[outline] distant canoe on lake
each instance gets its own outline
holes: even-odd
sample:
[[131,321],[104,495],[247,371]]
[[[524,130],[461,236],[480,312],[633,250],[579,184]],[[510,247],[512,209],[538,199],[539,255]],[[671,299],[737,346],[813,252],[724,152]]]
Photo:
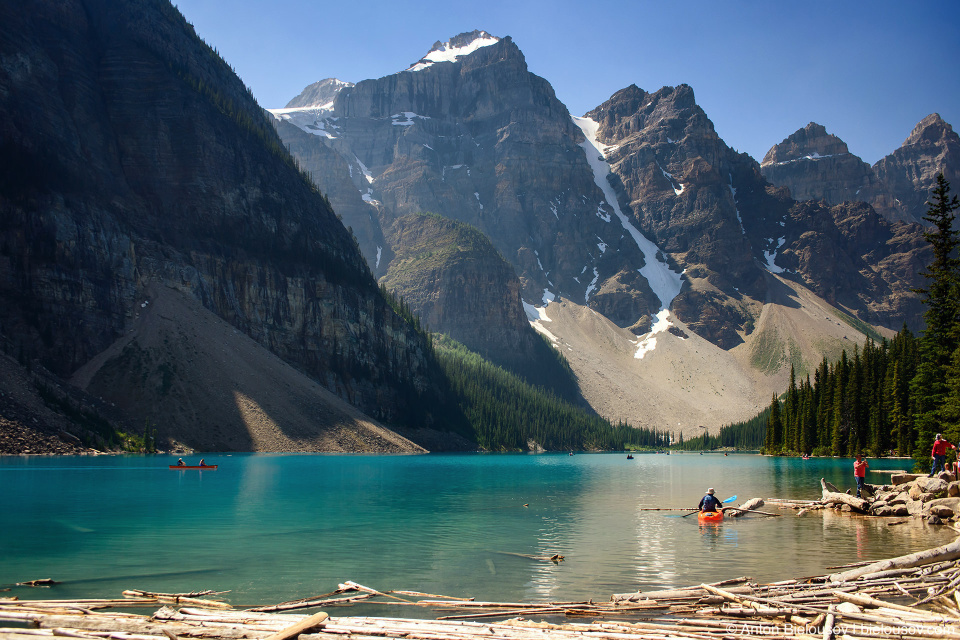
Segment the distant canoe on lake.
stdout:
[[193,465],[169,465],[170,470],[171,469],[217,469],[218,465],[205,465],[201,466]]

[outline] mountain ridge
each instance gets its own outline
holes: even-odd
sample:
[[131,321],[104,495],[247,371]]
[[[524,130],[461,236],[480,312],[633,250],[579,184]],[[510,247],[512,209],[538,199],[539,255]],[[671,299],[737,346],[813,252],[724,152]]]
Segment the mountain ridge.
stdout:
[[[312,133],[308,153],[294,153],[303,161],[329,152],[338,155],[350,171],[369,208],[344,224],[387,228],[400,216],[428,210],[468,223],[485,233],[521,279],[523,304],[531,324],[563,350],[549,320],[554,303],[584,304],[632,335],[638,367],[668,330],[680,336],[692,331],[724,351],[746,349],[771,304],[780,278],[808,287],[814,298],[800,296],[804,303],[836,305],[836,317],[852,317],[891,329],[920,323],[920,307],[911,289],[918,284],[916,269],[927,251],[917,226],[889,223],[871,209],[799,203],[764,177],[764,164],[729,148],[717,134],[690,86],[664,87],[651,93],[630,84],[581,118],[571,117],[544,79],[529,74],[521,51],[510,38],[505,38],[442,63],[362,82],[338,95],[331,111],[305,118],[273,111],[284,141],[296,139],[286,124]],[[361,239],[365,254],[381,282],[401,249],[384,233],[384,246]],[[820,138],[818,156],[852,157],[844,143],[812,123],[809,139]],[[818,362],[824,352],[812,339],[801,342],[804,363]],[[760,378],[780,379],[792,358],[785,357]],[[658,275],[683,272],[674,290]],[[510,144],[516,139],[535,151],[518,153]],[[306,165],[324,189],[321,167]],[[578,366],[571,362],[582,382],[591,372]],[[628,416],[632,423],[645,423],[643,416]],[[594,397],[593,407],[610,405]],[[336,130],[333,138],[316,132]]]
[[[834,206],[848,201],[868,203],[887,220],[922,223],[928,195],[934,186],[936,175],[942,172],[949,183],[960,179],[960,137],[936,112],[925,117],[913,128],[900,147],[870,166],[848,151],[846,144],[819,124],[810,123],[770,149],[762,162],[763,175],[773,184],[789,188],[796,200],[823,200]],[[837,153],[819,153],[828,146],[831,140]]]

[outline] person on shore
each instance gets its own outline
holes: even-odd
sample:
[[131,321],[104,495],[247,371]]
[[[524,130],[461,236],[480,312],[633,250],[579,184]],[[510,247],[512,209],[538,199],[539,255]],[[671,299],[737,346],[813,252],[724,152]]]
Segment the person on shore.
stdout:
[[701,500],[697,508],[699,511],[708,512],[714,512],[721,507],[721,503],[714,495],[714,488],[708,488],[706,495]]
[[861,492],[863,488],[865,480],[865,476],[868,466],[868,462],[862,458],[862,455],[858,453],[854,464],[854,472],[857,488],[856,498],[861,498]]
[[933,444],[931,456],[933,460],[931,471],[928,477],[933,477],[938,468],[946,471],[946,450],[947,446],[951,447],[955,451],[957,447],[941,437],[941,434],[937,433]]

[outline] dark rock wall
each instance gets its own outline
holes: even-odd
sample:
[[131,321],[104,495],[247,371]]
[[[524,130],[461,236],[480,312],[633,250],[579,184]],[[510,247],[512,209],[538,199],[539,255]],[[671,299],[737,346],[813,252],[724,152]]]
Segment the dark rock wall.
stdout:
[[299,174],[268,120],[240,81],[166,0],[35,0],[0,6],[0,188],[0,327],[9,340],[65,376],[122,335],[149,282],[160,282],[190,292],[212,310],[291,363],[332,386],[346,387],[358,407],[386,420],[409,413],[419,394],[437,391],[420,337],[393,313],[383,299],[355,243],[306,176]]

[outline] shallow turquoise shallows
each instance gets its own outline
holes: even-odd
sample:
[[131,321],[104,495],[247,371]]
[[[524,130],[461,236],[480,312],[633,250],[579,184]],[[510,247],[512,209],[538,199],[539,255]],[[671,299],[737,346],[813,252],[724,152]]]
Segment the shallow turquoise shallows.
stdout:
[[[175,456],[0,457],[0,586],[21,597],[118,597],[125,588],[175,593],[209,589],[229,591],[226,600],[243,607],[326,594],[348,579],[379,590],[402,589],[496,601],[561,601],[608,598],[614,593],[684,586],[742,576],[767,581],[822,574],[827,566],[892,556],[939,545],[952,539],[951,532],[914,522],[891,528],[885,520],[819,514],[728,519],[719,525],[698,525],[696,517],[680,518],[676,512],[641,510],[653,507],[694,507],[710,485],[721,499],[737,494],[736,504],[753,497],[818,498],[822,476],[843,488],[854,486],[852,460],[786,460],[756,455],[687,455],[607,454],[361,456],[355,455],[205,455],[206,463],[220,465],[216,471],[169,470]],[[49,577],[62,583],[45,590],[13,587],[13,583]],[[909,460],[870,460],[871,470],[908,468]],[[356,607],[334,615],[384,615],[384,610]],[[386,614],[411,616],[431,613],[389,606]],[[869,473],[868,482],[886,483],[889,474]],[[565,555],[559,564],[526,556]]]

